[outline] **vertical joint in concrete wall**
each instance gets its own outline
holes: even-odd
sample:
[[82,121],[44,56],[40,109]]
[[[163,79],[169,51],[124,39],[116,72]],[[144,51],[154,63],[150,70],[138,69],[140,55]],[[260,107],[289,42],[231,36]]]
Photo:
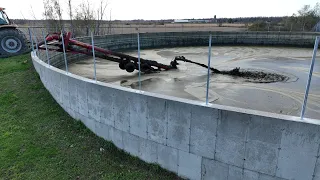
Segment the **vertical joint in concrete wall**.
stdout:
[[[283,139],[280,139],[280,143],[278,147],[277,155],[278,159],[277,157],[276,168],[277,171],[279,168],[279,159],[281,148],[281,143],[282,145],[281,140]],[[285,129],[281,129],[282,134],[284,130]]]
[[[191,144],[191,122],[190,122],[189,127],[189,133],[188,146],[188,151],[190,154]],[[191,113],[191,120],[189,121],[193,120],[192,119],[192,109],[190,113]]]
[[149,101],[146,101],[146,112],[147,110],[146,114],[146,118],[145,116],[146,120],[146,139],[148,139],[149,133],[148,129],[149,119],[149,115],[148,117],[149,111],[148,113],[149,109],[148,106],[149,108],[148,104],[149,106]]
[[169,101],[165,101],[165,108],[166,112],[165,110],[166,116],[166,134],[165,136],[166,138],[165,144],[167,147],[168,143],[168,118],[169,120],[168,115],[168,103],[167,102]]
[[319,160],[320,154],[320,142],[319,145],[318,150],[316,158],[316,162],[312,176],[314,180],[316,177],[316,179],[320,179],[320,164]]
[[217,144],[218,132],[219,122],[221,121],[222,117],[222,115],[221,110],[218,110],[218,118],[216,124],[217,129],[216,132],[215,137],[216,135],[215,147],[214,154],[214,158],[212,159],[216,160],[216,155],[217,151],[216,153]]
[[[248,129],[247,127],[245,134],[245,138],[244,142],[245,140],[244,147],[244,151],[245,149],[243,160],[243,166],[242,166],[244,169],[246,159],[247,149],[248,140],[249,132],[249,128]],[[249,116],[249,117],[249,122],[250,124],[252,120],[251,116]],[[248,127],[249,127],[249,123],[248,125]]]

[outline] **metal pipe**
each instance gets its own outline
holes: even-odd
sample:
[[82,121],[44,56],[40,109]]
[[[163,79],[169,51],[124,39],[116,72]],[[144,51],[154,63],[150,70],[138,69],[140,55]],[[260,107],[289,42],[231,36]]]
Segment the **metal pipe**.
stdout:
[[320,38],[320,36],[317,36],[315,42],[313,53],[313,54],[310,67],[306,89],[305,93],[304,100],[301,113],[301,120],[303,120],[306,108],[307,102],[310,86],[311,81],[312,77],[313,71],[314,66],[317,52],[319,44]]
[[137,35],[138,45],[138,60],[139,74],[139,90],[141,90],[141,68],[140,53],[140,36],[138,31]]
[[97,81],[96,70],[96,60],[95,53],[94,42],[93,33],[91,32],[92,47],[92,52],[94,63],[94,77],[95,81]]
[[45,46],[46,52],[47,62],[50,67],[50,60],[48,52],[47,44],[46,39],[45,35],[44,37],[43,28],[42,31],[42,35],[44,39]]
[[209,40],[209,48],[208,52],[209,50],[208,57],[208,68],[207,77],[207,81],[206,96],[206,105],[208,105],[209,97],[208,98],[209,94],[210,76],[210,69],[211,53],[211,48],[212,36],[210,33]]
[[64,57],[66,69],[67,74],[68,72],[68,67],[66,55],[65,44],[64,37],[63,36],[63,32],[61,31],[62,42]]
[[[72,39],[70,39],[71,35],[71,33],[67,33],[64,37],[64,41],[65,47],[66,52],[84,54],[91,56],[92,54],[90,51],[92,50],[92,45],[90,44],[85,43]],[[98,56],[103,59],[107,59],[111,61],[120,63],[124,60],[121,59],[127,59],[133,61],[138,67],[138,58],[132,56],[117,52],[115,52],[95,46],[94,48],[95,52],[101,52],[98,54],[96,53],[95,56],[98,57]],[[60,34],[55,33],[47,36],[46,39],[49,52],[50,50],[52,51],[63,52],[62,45],[58,47],[62,48],[56,49],[50,48],[50,45],[55,46],[57,47],[57,45],[58,44],[50,44],[47,42],[51,42],[56,40],[60,42],[61,45],[61,34],[59,33]],[[163,69],[168,70],[172,69],[176,69],[176,67],[173,67],[170,63],[170,65],[163,64],[156,61],[140,58],[141,65],[145,63],[151,66],[154,66],[159,68],[159,70]],[[82,47],[80,48],[85,48],[86,50],[77,49],[73,48],[73,46]],[[44,45],[44,42],[40,42],[39,45]],[[42,47],[39,47],[39,49],[44,50],[46,50]]]

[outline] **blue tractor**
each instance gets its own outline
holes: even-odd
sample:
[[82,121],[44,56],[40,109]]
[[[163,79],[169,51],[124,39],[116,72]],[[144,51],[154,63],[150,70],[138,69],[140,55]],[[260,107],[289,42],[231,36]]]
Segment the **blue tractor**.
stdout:
[[19,30],[17,25],[16,25],[9,19],[4,10],[5,9],[0,7],[0,58],[2,58],[21,54],[25,52],[29,49],[28,44],[28,42],[23,32]]

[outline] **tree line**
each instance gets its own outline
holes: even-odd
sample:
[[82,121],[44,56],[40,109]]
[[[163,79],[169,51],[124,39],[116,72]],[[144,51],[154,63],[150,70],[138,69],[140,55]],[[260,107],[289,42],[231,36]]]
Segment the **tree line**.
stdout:
[[[97,8],[94,8],[92,4],[89,0],[84,0],[77,6],[73,6],[73,0],[67,0],[67,8],[68,20],[63,20],[62,14],[64,10],[61,5],[59,0],[43,0],[44,10],[43,14],[45,21],[45,26],[49,31],[56,31],[61,29],[70,28],[69,30],[76,36],[82,34],[89,35],[90,32],[92,32],[96,35],[100,34],[101,28],[100,28],[102,24],[107,17],[106,14],[106,10],[109,3],[105,0],[100,0]],[[108,33],[107,31],[103,33]]]
[[279,31],[277,30],[288,31],[312,31],[316,30],[314,29],[317,23],[320,22],[320,3],[316,3],[316,4],[313,8],[309,5],[305,5],[296,13],[295,13],[291,16],[281,18],[281,20],[278,19],[274,20],[266,20],[268,19],[259,20],[255,21],[252,25],[249,26],[249,30],[256,31],[270,31],[274,30]]

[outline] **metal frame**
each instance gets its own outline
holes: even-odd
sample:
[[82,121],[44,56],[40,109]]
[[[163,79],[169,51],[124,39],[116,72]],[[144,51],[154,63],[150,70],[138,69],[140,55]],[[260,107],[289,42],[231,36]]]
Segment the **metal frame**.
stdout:
[[306,109],[307,103],[309,92],[311,82],[312,78],[313,70],[315,62],[317,52],[319,44],[320,38],[320,36],[317,36],[315,42],[312,58],[309,71],[307,85],[306,84],[306,89],[303,103],[300,117],[302,121],[304,118],[304,117]]
[[208,68],[207,77],[207,81],[206,96],[206,105],[208,105],[209,93],[210,77],[210,72],[211,68],[210,70],[211,53],[212,36],[210,33],[209,39],[209,43],[208,58],[208,66],[207,70]]
[[92,46],[92,52],[94,63],[94,80],[97,81],[96,68],[96,61],[95,52],[94,43],[93,32],[91,32],[91,36]]

